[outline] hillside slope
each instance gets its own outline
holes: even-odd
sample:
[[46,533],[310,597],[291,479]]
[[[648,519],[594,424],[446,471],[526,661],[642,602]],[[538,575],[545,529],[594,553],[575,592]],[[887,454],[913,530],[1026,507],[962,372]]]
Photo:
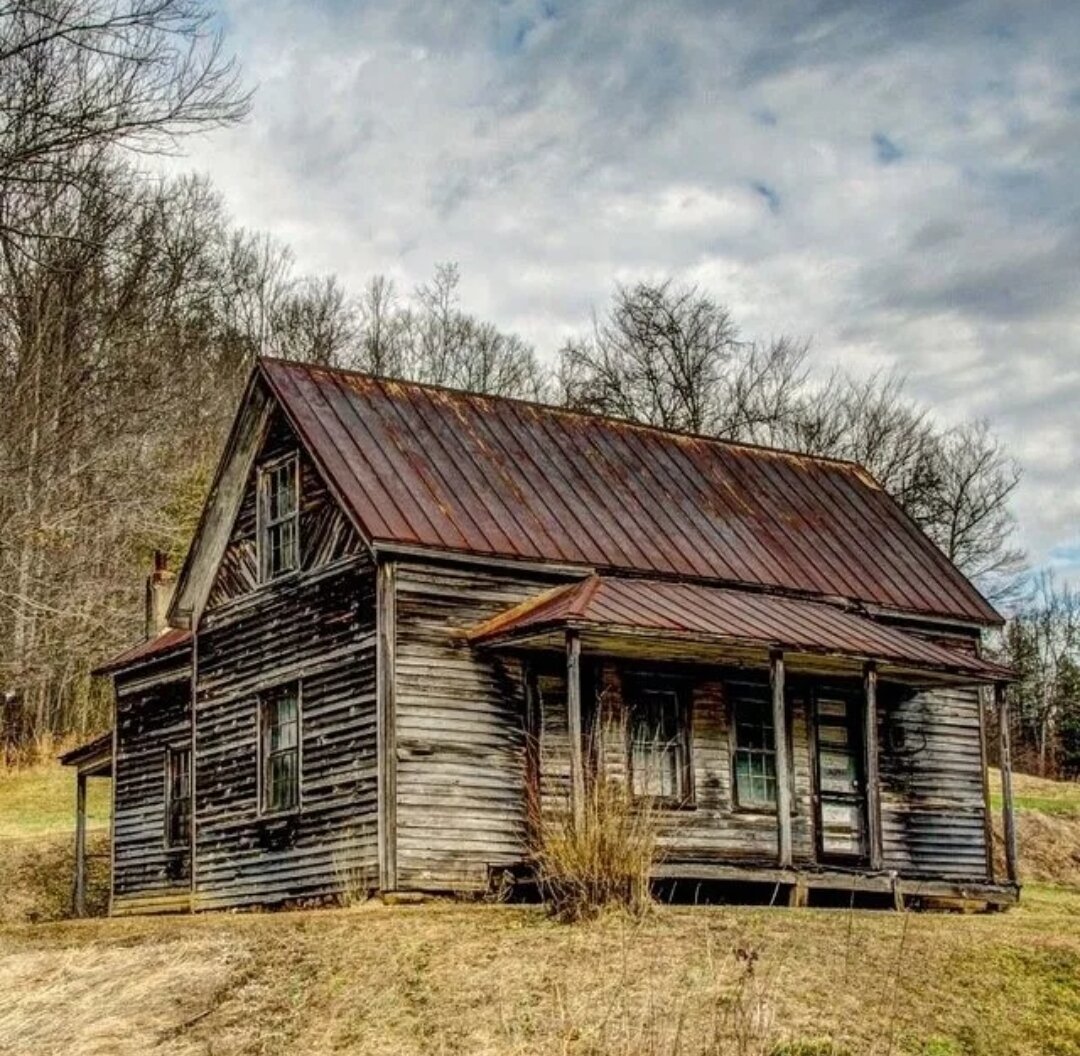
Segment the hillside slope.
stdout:
[[[1080,889],[1028,885],[1021,906],[1005,914],[973,915],[749,907],[659,908],[641,923],[614,916],[586,926],[555,925],[538,908],[444,903],[391,907],[372,902],[347,910],[0,925],[0,1052],[20,1056],[59,1054],[265,1056],[280,1054],[561,1054],[565,1056],[837,1056],[871,1053],[929,1056],[1080,1055]],[[64,894],[70,889],[63,863],[42,864],[42,846],[58,855],[71,841],[55,830],[48,836],[0,838],[0,907],[17,894],[21,918],[55,916],[63,906],[36,904],[34,883]],[[1080,829],[1080,790],[1021,779],[1017,788],[1026,868],[1066,877],[1076,864],[1054,865],[1045,825],[1063,825],[1070,841]],[[0,810],[4,832],[19,828],[11,797]],[[42,802],[23,788],[21,803]],[[13,847],[24,868],[13,871]]]

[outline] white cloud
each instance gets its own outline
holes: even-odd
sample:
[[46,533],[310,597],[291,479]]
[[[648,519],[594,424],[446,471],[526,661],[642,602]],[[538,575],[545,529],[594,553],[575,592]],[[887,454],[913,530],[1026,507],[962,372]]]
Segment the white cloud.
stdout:
[[1080,161],[1080,6],[1065,1],[1027,6],[998,2],[865,4],[840,0],[762,5],[543,2],[420,4],[232,0],[225,5],[230,37],[258,91],[250,123],[199,142],[191,161],[212,174],[240,223],[271,231],[292,245],[302,268],[338,272],[349,285],[386,271],[407,285],[424,280],[440,259],[460,262],[469,307],[551,351],[606,301],[613,280],[668,273],[703,283],[730,305],[748,333],[810,335],[823,370],[839,364],[857,372],[896,367],[945,421],[985,415],[1022,458],[1027,476],[1016,503],[1025,541],[1037,559],[1080,554],[1080,303],[1074,294],[1080,263],[1080,213],[1074,188]]

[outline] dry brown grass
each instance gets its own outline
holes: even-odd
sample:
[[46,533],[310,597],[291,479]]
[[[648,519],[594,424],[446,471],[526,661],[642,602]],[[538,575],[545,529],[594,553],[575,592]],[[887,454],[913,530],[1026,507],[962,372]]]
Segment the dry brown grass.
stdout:
[[610,780],[594,780],[587,787],[581,823],[576,823],[569,807],[539,818],[533,855],[542,896],[556,918],[565,922],[588,921],[607,909],[622,909],[638,917],[651,905],[649,878],[657,853],[657,827],[654,812],[647,804],[632,802],[623,783]]
[[[66,912],[70,890],[71,840],[67,837],[0,842],[0,1052],[7,1056],[158,1053],[165,1055],[251,1056],[361,1054],[493,1056],[873,1056],[1080,1056],[1080,890],[1026,887],[1021,906],[1005,914],[973,916],[828,910],[661,906],[641,916],[615,912],[571,928],[555,922],[540,908],[446,904],[388,908],[372,900],[348,910],[24,924],[3,921],[45,920]],[[1075,840],[1078,823],[1062,811],[1049,818],[1022,809],[1020,836],[1027,880],[1040,868],[1032,837],[1060,878],[1062,839]],[[342,885],[360,892],[366,880],[344,872]],[[1063,835],[1055,830],[1031,834],[1043,822],[1073,826]]]
[[211,1053],[215,1056],[354,1053],[405,1056],[434,1053],[476,1056],[842,1056],[974,1056],[1080,1054],[1080,895],[1033,891],[1019,910],[997,915],[900,914],[865,911],[663,906],[637,920],[615,913],[573,928],[552,922],[540,908],[443,905],[387,908],[373,901],[353,910],[98,921],[0,929],[0,984],[4,997],[0,1050],[19,1056],[108,1052]]
[[[38,922],[61,920],[71,915],[74,867],[73,836],[67,835],[23,839],[0,837],[0,923]],[[92,832],[88,837],[87,912],[91,915],[104,915],[108,904],[108,836],[106,832]]]
[[226,935],[196,934],[175,940],[134,945],[93,943],[56,949],[22,949],[0,957],[0,993],[7,995],[0,1009],[0,1051],[45,1056],[140,1056],[158,1046],[173,1054],[206,1053],[206,1046],[190,1029],[214,1007],[230,981],[239,976],[246,954],[244,946]]

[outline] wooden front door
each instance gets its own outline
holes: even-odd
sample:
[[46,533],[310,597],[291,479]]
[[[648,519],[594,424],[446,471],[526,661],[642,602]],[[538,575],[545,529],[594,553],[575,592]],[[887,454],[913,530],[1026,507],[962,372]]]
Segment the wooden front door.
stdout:
[[859,700],[855,697],[822,692],[816,695],[814,704],[816,767],[815,799],[817,810],[817,850],[821,861],[854,864],[864,859],[866,844],[866,799]]

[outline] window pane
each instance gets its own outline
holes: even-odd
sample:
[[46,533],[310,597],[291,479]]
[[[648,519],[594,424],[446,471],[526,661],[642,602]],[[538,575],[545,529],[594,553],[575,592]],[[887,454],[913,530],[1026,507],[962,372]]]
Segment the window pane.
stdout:
[[293,750],[271,756],[269,770],[269,809],[274,810],[281,810],[293,808],[297,802],[297,755]]
[[261,569],[265,579],[299,568],[297,471],[295,458],[266,469],[260,484],[262,518],[262,533],[259,541]]
[[631,727],[631,757],[632,793],[637,796],[676,799],[684,799],[687,793],[685,778],[685,754],[681,728],[680,701],[674,690],[639,688],[633,696],[630,705]]
[[294,808],[299,803],[299,740],[300,736],[298,687],[294,685],[264,695],[260,709],[260,753],[263,779],[262,809],[270,812]]
[[771,806],[776,803],[775,742],[772,722],[771,701],[756,696],[744,696],[734,700],[735,754],[735,799],[740,805]]
[[167,756],[168,776],[166,811],[166,841],[171,847],[188,843],[190,818],[190,749],[170,749]]

